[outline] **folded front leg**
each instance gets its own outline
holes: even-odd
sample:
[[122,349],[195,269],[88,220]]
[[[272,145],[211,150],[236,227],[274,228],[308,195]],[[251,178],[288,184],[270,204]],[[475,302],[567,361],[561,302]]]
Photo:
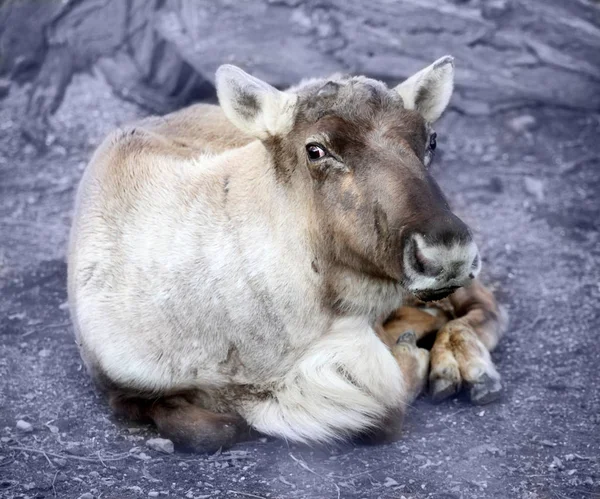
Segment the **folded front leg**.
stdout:
[[384,342],[391,348],[396,344],[401,335],[410,331],[414,333],[417,341],[430,334],[436,332],[444,326],[451,317],[449,312],[450,306],[448,302],[446,309],[440,307],[416,306],[403,306],[396,310],[392,316],[385,322],[383,330],[380,336]]
[[396,343],[392,348],[392,352],[400,367],[405,381],[409,404],[422,392],[426,385],[429,366],[430,355],[428,350],[422,348],[418,348],[416,343],[417,338],[414,332],[410,331],[401,334]]
[[439,331],[431,352],[430,391],[434,401],[440,401],[458,392],[463,385],[468,386],[471,401],[477,404],[486,404],[499,398],[502,388],[499,374],[494,365],[489,353],[497,344],[506,326],[506,314],[496,301],[492,293],[478,281],[474,281],[470,286],[458,290],[450,297],[456,319],[450,321]]

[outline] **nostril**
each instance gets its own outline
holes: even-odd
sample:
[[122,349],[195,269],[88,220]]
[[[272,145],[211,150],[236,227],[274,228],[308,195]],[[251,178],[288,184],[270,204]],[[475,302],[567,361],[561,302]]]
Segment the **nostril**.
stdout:
[[475,277],[475,273],[479,271],[480,265],[480,257],[478,253],[473,260],[470,269],[469,277],[470,279],[474,279]]
[[433,261],[427,258],[419,248],[418,242],[414,240],[413,263],[413,267],[418,273],[432,277],[438,276],[443,270],[442,266],[438,265]]

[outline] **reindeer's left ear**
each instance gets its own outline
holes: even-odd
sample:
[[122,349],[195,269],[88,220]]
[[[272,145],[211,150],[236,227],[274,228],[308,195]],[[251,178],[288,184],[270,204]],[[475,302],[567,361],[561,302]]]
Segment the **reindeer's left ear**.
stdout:
[[440,117],[448,105],[453,90],[454,74],[454,58],[450,56],[444,56],[429,66],[413,75],[395,88],[404,101],[404,108],[417,110],[427,122],[433,123]]

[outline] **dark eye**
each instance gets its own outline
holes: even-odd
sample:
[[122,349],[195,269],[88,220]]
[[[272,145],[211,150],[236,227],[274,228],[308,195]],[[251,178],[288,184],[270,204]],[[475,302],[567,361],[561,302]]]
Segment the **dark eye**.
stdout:
[[429,141],[429,149],[433,151],[436,149],[437,144],[436,141],[437,135],[435,132],[431,134]]
[[307,155],[311,161],[319,160],[327,155],[326,149],[319,144],[311,143],[306,146]]

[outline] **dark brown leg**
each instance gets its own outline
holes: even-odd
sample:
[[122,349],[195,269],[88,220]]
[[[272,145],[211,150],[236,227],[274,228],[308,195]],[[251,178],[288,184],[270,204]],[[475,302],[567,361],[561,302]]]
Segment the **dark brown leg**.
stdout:
[[238,441],[246,430],[246,426],[243,420],[236,415],[216,413],[202,408],[192,403],[189,398],[181,395],[160,398],[154,401],[138,398],[127,398],[117,394],[111,394],[109,399],[111,405],[116,412],[135,420],[153,421],[161,435],[172,440],[178,446],[198,452],[214,452],[220,448],[230,447]]

